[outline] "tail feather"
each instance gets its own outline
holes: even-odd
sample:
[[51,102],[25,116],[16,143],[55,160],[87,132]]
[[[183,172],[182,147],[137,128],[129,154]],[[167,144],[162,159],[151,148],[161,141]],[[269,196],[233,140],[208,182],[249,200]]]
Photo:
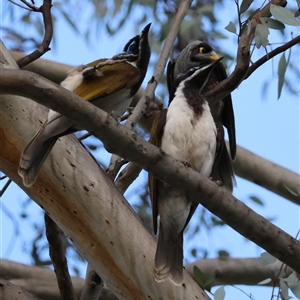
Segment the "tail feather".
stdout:
[[19,165],[18,173],[23,179],[23,184],[29,188],[35,181],[37,177],[41,167],[54,145],[58,138],[58,135],[45,140],[44,133],[43,135],[45,126],[43,126],[40,130],[29,143],[23,151],[21,157]]
[[180,232],[176,239],[165,234],[163,230],[161,224],[160,227],[158,241],[155,258],[154,276],[156,281],[159,282],[164,281],[168,276],[175,285],[181,285],[183,278],[183,232]]

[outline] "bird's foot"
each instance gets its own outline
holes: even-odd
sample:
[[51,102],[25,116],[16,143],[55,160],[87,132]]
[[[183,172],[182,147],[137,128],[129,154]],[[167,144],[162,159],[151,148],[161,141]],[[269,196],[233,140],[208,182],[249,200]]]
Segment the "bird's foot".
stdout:
[[217,81],[212,84],[208,86],[208,90],[212,90],[220,83]]
[[181,161],[182,164],[186,167],[191,168],[191,164],[185,161]]
[[213,178],[212,177],[208,178],[215,183],[218,187],[222,187],[223,186],[223,182],[220,180],[213,180]]
[[85,68],[82,72],[82,76],[85,78],[91,77],[93,76],[98,77],[102,77],[103,75],[103,73],[94,66],[95,67],[89,67]]

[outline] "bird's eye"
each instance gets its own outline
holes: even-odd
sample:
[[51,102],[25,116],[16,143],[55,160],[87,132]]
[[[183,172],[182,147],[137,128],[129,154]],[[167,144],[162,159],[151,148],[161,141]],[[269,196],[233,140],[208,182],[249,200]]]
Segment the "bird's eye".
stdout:
[[129,46],[127,50],[127,53],[132,54],[136,54],[137,52],[137,45],[136,41],[133,41]]
[[207,48],[203,47],[199,47],[199,53],[202,54],[208,53],[209,51]]

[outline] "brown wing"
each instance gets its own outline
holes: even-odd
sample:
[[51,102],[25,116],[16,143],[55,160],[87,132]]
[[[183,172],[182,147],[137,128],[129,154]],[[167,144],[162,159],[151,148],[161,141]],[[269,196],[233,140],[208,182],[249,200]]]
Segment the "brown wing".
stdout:
[[169,104],[174,97],[174,96],[177,86],[175,86],[174,81],[174,68],[176,63],[175,59],[171,59],[173,60],[170,60],[167,66],[167,85],[169,93]]
[[[154,121],[151,129],[149,142],[158,147],[161,147],[161,142],[166,122],[167,109],[163,109],[157,116]],[[157,233],[157,225],[158,209],[157,188],[158,179],[156,179],[150,172],[149,175],[149,180],[148,185],[149,183],[150,196],[152,204],[153,229],[155,234]]]
[[223,123],[218,122],[216,123],[217,131],[217,146],[214,164],[212,172],[212,176],[213,180],[218,180],[222,182],[224,187],[230,191],[231,193],[236,182],[235,181],[234,173],[229,155],[225,144],[224,135],[224,130],[222,124]]
[[[224,107],[222,113],[222,121],[223,125],[227,128],[229,140],[231,157],[234,160],[236,156],[236,145],[235,126],[235,122],[233,108],[231,94],[229,94],[222,100],[224,104]],[[216,74],[217,72],[218,82],[220,82],[228,77],[225,69],[221,61],[215,69]]]
[[[84,81],[74,92],[81,97],[87,101],[92,101],[112,94],[124,88],[130,89],[140,78],[140,73],[138,69],[131,64],[125,61],[114,61],[113,64],[101,65],[98,69],[104,76],[93,76],[87,77]],[[102,60],[98,60],[89,64],[89,66],[97,66],[99,62],[102,62]]]

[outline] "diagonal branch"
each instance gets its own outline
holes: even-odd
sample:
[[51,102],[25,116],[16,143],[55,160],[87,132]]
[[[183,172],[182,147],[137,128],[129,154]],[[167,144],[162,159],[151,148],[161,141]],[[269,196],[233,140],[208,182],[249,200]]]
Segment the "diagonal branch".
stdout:
[[[212,98],[212,100],[216,102],[222,99],[238,87],[240,83],[244,80],[249,68],[250,58],[250,49],[252,41],[255,35],[255,30],[258,23],[261,17],[269,16],[270,12],[270,6],[273,4],[279,6],[286,6],[286,0],[272,0],[249,19],[247,23],[246,21],[241,31],[239,39],[238,48],[236,57],[237,61],[236,66],[232,74],[226,79],[221,82],[213,89],[204,95],[209,99]],[[249,32],[246,27],[249,21],[251,28]]]
[[184,165],[180,162],[167,155],[163,151],[148,143],[135,133],[121,125],[112,117],[93,105],[84,101],[76,95],[36,75],[26,71],[3,69],[0,86],[2,93],[25,96],[41,104],[45,104],[50,108],[65,115],[103,141],[107,150],[136,163],[146,170],[151,172],[159,179],[173,186],[180,185],[185,193],[220,218],[232,228],[258,245],[296,271],[300,273],[300,265],[296,262],[300,261],[300,242],[256,213],[224,189]]
[[50,217],[46,212],[44,218],[45,219],[46,235],[49,245],[49,255],[52,261],[58,284],[62,300],[76,300],[77,298],[75,294],[74,290],[68,269],[67,260],[66,261],[65,250],[62,241],[62,233],[61,229],[57,225]]
[[43,5],[38,9],[37,9],[33,11],[38,11],[42,13],[45,31],[44,37],[42,42],[37,49],[30,54],[22,58],[17,62],[20,68],[22,68],[40,57],[45,53],[50,50],[49,46],[52,39],[53,33],[53,27],[52,18],[51,14],[52,0],[44,0]]
[[274,57],[279,54],[283,52],[297,44],[300,43],[300,35],[299,35],[283,45],[271,51],[262,57],[250,66],[247,73],[245,78],[244,79],[244,80],[251,76],[253,72],[266,62]]
[[[236,175],[261,186],[299,205],[300,205],[300,199],[290,192],[299,190],[299,184],[298,175],[288,170],[253,153],[248,155],[249,151],[241,147],[237,147],[237,152],[238,158],[234,163],[234,167]],[[67,73],[67,70],[71,70],[72,66],[57,63],[43,59],[38,60],[25,67],[25,69],[36,73],[54,82],[58,83],[64,79]],[[126,190],[133,180],[135,180],[139,173],[138,169],[136,169],[141,167],[136,166],[128,166],[129,172],[126,167],[120,174],[116,182],[120,190],[124,192]],[[145,131],[149,132],[155,115],[155,111],[151,111],[151,117],[141,119],[142,123],[141,125]],[[16,59],[23,55],[19,52],[11,51],[12,56]],[[138,98],[140,98],[144,92],[141,88],[138,94]],[[273,175],[271,176],[259,176],[265,173]],[[280,178],[281,184],[278,185],[278,182],[276,178]],[[254,169],[252,162],[257,162]],[[276,168],[276,175],[274,172],[274,168]],[[158,98],[155,103],[159,103]],[[289,190],[285,188],[291,186]],[[130,175],[130,179],[126,177]],[[250,70],[252,66],[248,69]]]
[[[157,86],[160,81],[166,65],[171,49],[176,38],[181,25],[182,21],[185,16],[187,11],[191,4],[192,0],[181,0],[178,10],[176,14],[170,30],[167,36],[157,63],[152,77],[148,83],[146,89],[144,93],[136,105],[132,113],[126,122],[125,126],[128,128],[134,128],[136,123],[140,120],[147,110],[151,101],[154,97],[154,93]],[[120,159],[120,158],[113,155],[110,163],[109,170],[110,173],[117,173],[114,170],[116,165]]]

